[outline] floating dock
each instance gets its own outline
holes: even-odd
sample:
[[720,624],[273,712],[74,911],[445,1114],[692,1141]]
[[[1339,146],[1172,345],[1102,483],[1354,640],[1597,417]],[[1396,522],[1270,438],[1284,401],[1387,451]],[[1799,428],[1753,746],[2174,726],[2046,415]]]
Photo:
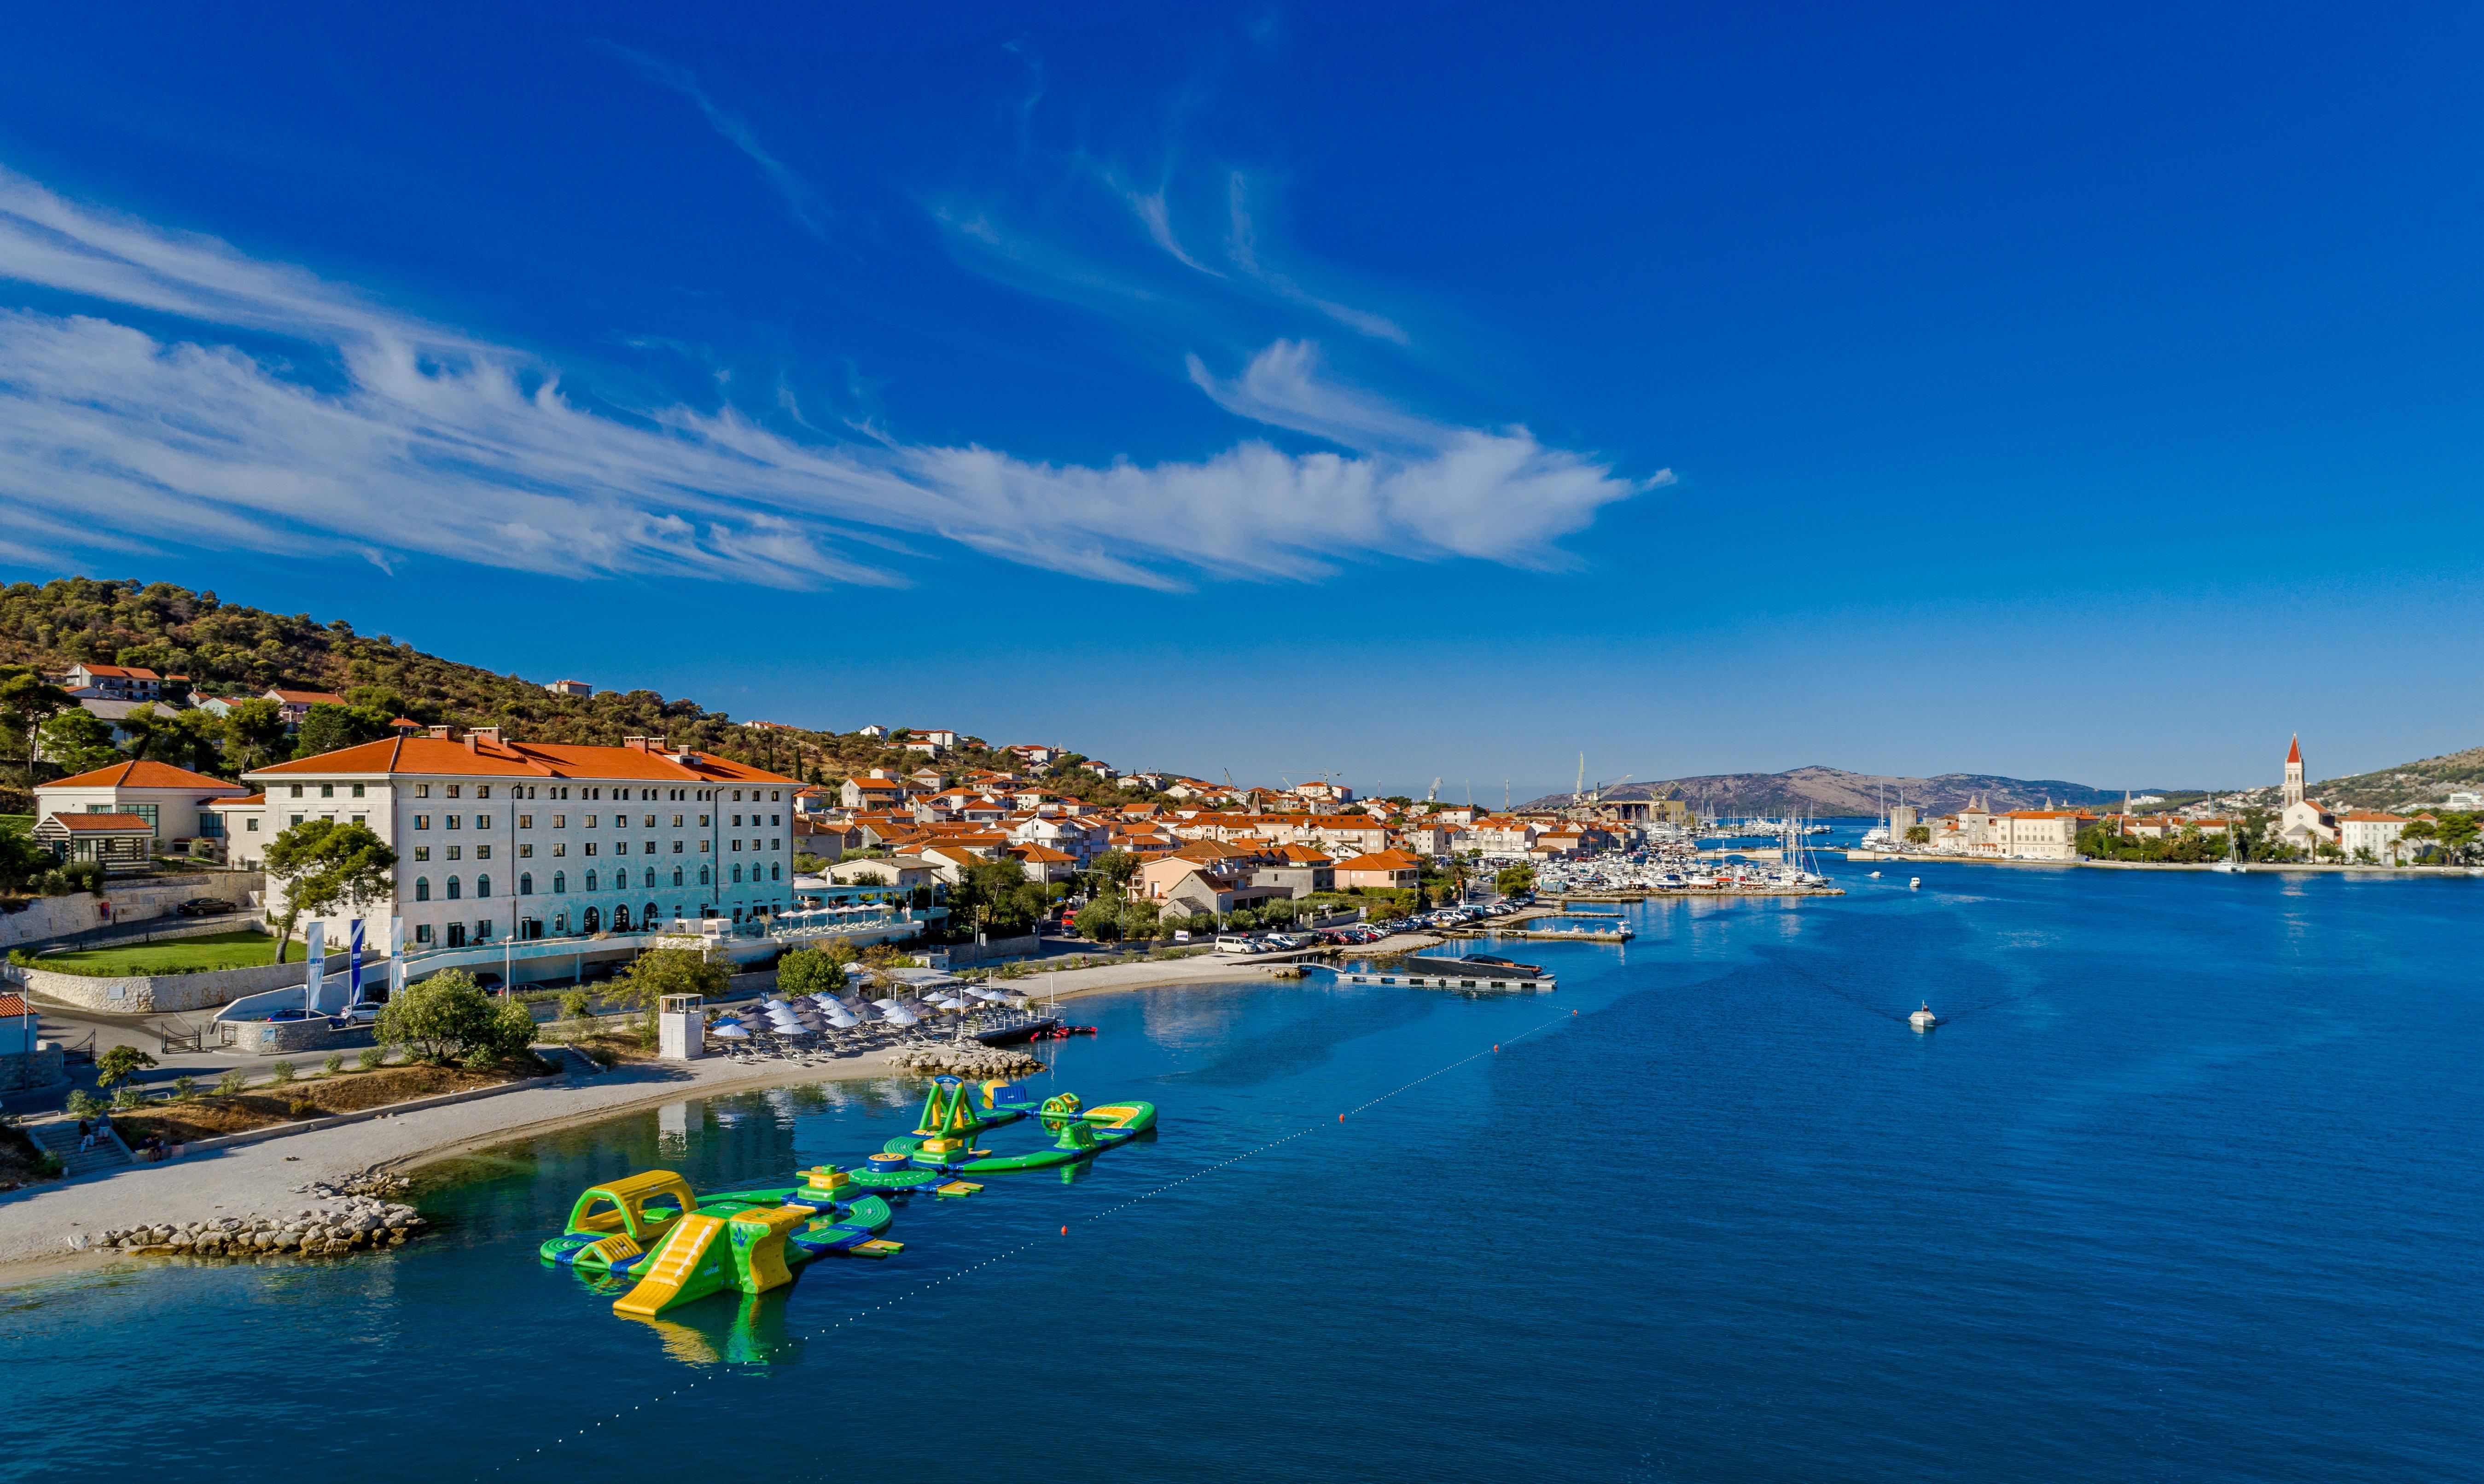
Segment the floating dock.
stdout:
[[1412,958],[1393,967],[1358,970],[1341,968],[1335,971],[1340,980],[1353,983],[1445,988],[1549,991],[1557,987],[1554,976],[1536,966],[1480,958]]

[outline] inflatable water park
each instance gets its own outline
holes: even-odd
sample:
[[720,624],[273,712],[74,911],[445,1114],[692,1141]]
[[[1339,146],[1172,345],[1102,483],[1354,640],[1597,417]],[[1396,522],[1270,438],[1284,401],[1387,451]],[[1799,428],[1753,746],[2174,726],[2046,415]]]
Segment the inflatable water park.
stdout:
[[[826,1163],[803,1172],[802,1184],[698,1194],[678,1173],[653,1169],[591,1186],[576,1201],[562,1232],[540,1245],[543,1262],[632,1282],[613,1305],[619,1314],[649,1318],[718,1293],[759,1294],[792,1283],[794,1271],[826,1255],[878,1259],[901,1254],[904,1245],[883,1237],[895,1219],[891,1201],[923,1192],[960,1199],[984,1189],[962,1175],[1069,1166],[1132,1141],[1156,1126],[1155,1105],[1134,1100],[1089,1108],[1072,1093],[1037,1102],[1028,1088],[996,1080],[972,1088],[958,1076],[935,1078],[912,1135],[894,1139],[856,1169]],[[984,1134],[1031,1118],[1053,1139],[1022,1153],[979,1147]]]

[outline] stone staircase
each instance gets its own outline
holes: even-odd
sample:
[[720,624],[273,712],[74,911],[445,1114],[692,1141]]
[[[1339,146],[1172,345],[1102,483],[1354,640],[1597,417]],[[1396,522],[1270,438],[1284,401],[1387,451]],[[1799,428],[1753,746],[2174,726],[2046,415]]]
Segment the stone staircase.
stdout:
[[92,1148],[79,1150],[80,1138],[76,1120],[66,1120],[27,1127],[23,1130],[41,1147],[59,1156],[64,1163],[66,1175],[71,1177],[103,1172],[134,1164],[131,1154],[115,1133],[99,1138]]

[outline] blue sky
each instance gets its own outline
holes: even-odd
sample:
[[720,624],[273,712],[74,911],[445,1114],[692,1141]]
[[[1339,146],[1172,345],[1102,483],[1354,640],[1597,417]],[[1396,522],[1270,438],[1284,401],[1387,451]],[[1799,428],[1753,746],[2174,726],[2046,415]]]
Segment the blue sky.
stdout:
[[2322,775],[2484,742],[2477,671],[2478,104],[2472,12],[2146,7],[2032,17],[1963,7],[1892,17],[1799,8],[1090,7],[932,7],[100,10],[19,17],[0,81],[0,576],[142,576],[353,623],[494,668],[691,695],[735,714],[824,725],[932,724],[1080,746],[1124,764],[1476,793],[1565,787],[1580,750],[1602,777],[1829,765],[1897,771],[1986,770],[2119,785],[2270,780],[2294,730]]

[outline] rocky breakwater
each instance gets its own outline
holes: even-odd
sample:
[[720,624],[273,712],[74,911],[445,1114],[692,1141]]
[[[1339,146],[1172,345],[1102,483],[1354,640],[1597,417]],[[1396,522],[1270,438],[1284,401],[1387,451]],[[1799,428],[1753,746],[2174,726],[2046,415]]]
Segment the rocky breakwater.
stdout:
[[254,1214],[158,1226],[108,1229],[95,1245],[80,1234],[71,1238],[72,1248],[100,1247],[140,1255],[243,1257],[282,1254],[334,1256],[404,1245],[428,1225],[413,1206],[367,1196],[345,1196],[282,1215]]
[[969,1044],[953,1047],[920,1047],[904,1050],[889,1058],[892,1066],[925,1074],[945,1074],[979,1080],[1021,1076],[1047,1069],[1047,1064],[1017,1049]]

